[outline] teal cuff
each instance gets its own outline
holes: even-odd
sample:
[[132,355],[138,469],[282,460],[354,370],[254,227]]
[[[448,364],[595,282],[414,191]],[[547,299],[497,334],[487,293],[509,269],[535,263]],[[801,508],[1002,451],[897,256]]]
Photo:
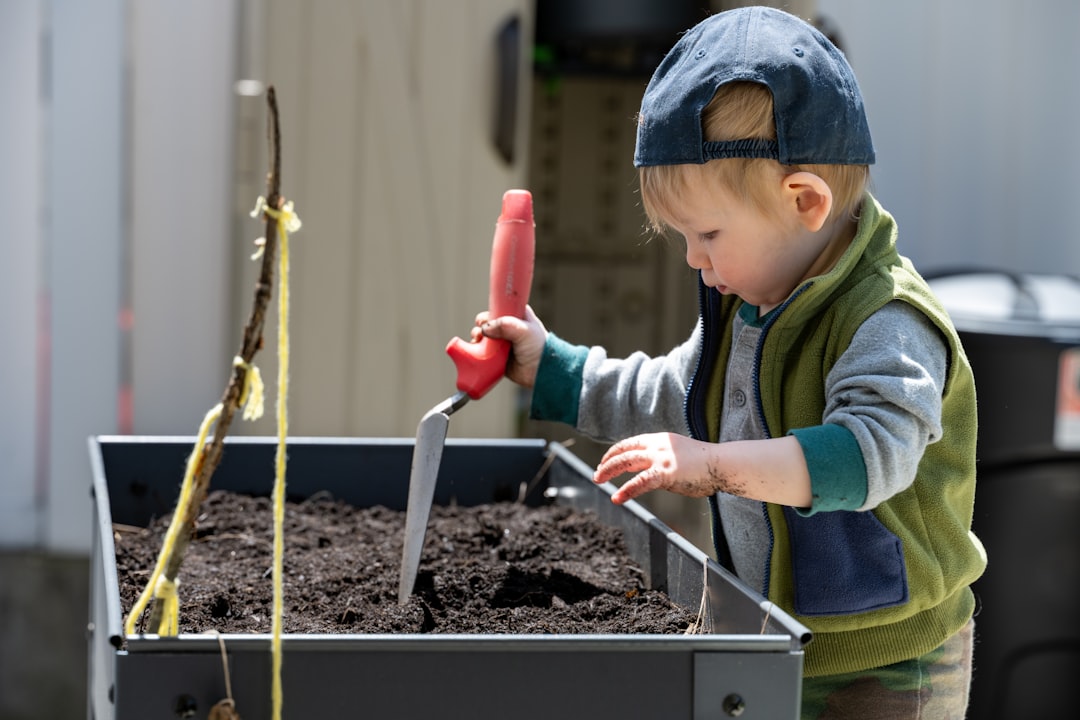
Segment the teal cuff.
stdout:
[[554,421],[576,426],[578,415],[584,365],[589,351],[588,347],[571,344],[549,332],[539,365],[533,389],[530,411],[530,419]]
[[867,496],[868,477],[862,453],[854,434],[845,427],[835,424],[825,424],[812,427],[793,430],[788,434],[795,436],[802,448],[811,479],[812,503],[811,508],[795,508],[800,515],[809,516],[819,512],[842,510],[856,510],[864,504]]

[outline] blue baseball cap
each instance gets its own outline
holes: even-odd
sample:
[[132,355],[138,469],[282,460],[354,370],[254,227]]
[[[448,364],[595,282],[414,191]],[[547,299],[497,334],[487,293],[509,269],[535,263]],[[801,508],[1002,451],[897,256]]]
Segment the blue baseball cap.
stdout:
[[[813,26],[788,13],[768,7],[746,7],[714,14],[685,33],[660,63],[644,93],[638,121],[634,166],[697,164],[720,158],[771,158],[785,165],[812,164],[873,165],[875,153],[857,80],[843,53]],[[737,80],[764,84],[773,95],[776,141],[752,138],[708,143],[703,137],[701,114],[720,86]]]

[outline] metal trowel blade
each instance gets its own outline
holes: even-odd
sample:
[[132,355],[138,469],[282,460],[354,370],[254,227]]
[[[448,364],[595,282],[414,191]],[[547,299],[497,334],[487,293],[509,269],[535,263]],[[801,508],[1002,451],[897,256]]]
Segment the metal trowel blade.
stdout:
[[449,423],[449,415],[468,402],[468,396],[463,393],[459,393],[426,413],[418,425],[410,475],[408,500],[399,590],[399,604],[405,604],[412,593],[417,574]]

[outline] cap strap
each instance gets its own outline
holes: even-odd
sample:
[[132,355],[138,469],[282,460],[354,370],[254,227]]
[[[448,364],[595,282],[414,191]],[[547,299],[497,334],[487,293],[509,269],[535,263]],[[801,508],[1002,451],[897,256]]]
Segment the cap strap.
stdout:
[[750,158],[777,159],[779,155],[778,143],[774,140],[762,139],[745,139],[741,140],[703,142],[702,148],[703,158],[707,160],[737,158]]

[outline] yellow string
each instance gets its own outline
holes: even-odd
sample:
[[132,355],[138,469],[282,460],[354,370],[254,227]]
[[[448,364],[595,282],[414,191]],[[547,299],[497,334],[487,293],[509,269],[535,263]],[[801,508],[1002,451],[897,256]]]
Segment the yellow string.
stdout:
[[278,442],[275,464],[275,482],[273,496],[274,539],[273,552],[273,607],[271,651],[272,655],[272,719],[280,720],[282,703],[281,669],[282,663],[281,640],[283,602],[283,536],[285,493],[285,478],[287,423],[287,397],[289,354],[288,323],[289,311],[289,255],[288,234],[301,228],[301,221],[293,211],[293,202],[286,202],[280,211],[267,206],[261,196],[256,202],[256,211],[261,210],[277,220],[279,248],[278,401],[277,408]]
[[163,603],[162,623],[158,633],[163,636],[176,636],[178,632],[179,604],[177,590],[179,583],[179,579],[169,580],[166,576],[162,575],[155,584],[155,597],[158,601]]
[[[279,327],[279,399],[278,408],[279,442],[276,463],[275,498],[275,592],[275,648],[275,718],[280,717],[280,656],[281,572],[283,549],[280,530],[284,516],[284,494],[285,438],[287,434],[285,395],[287,388],[288,356],[287,322],[288,304],[288,233],[300,229],[301,221],[293,211],[293,204],[289,202],[279,211],[267,206],[264,198],[259,197],[252,218],[263,212],[277,219],[281,242],[279,311],[281,315]],[[188,459],[177,505],[149,581],[130,611],[125,624],[125,635],[134,634],[136,622],[152,598],[162,603],[162,613],[157,633],[162,636],[178,635],[179,615],[178,579],[170,581],[164,574],[165,565],[172,553],[183,526],[181,509],[189,506],[194,487],[194,476],[203,455],[210,429],[221,416],[223,405],[219,403],[204,416],[193,451]],[[264,412],[264,385],[258,367],[236,356],[233,365],[246,368],[239,403],[244,406],[243,419],[257,420]]]
[[170,583],[163,575],[166,562],[172,551],[183,528],[182,513],[179,509],[187,506],[193,491],[195,471],[204,452],[206,440],[212,425],[220,417],[223,407],[220,403],[207,413],[202,422],[194,449],[188,459],[176,511],[171,521],[155,566],[146,587],[131,609],[125,624],[125,635],[134,634],[136,621],[145,609],[152,597],[159,598],[165,603],[157,635],[176,635],[178,626],[178,600],[175,582]]
[[245,362],[241,356],[235,356],[234,361],[234,366],[245,368],[245,378],[238,403],[243,406],[243,419],[253,421],[259,419],[264,413],[264,385],[259,368],[252,363]]
[[[289,362],[288,320],[289,310],[289,257],[288,234],[301,228],[301,221],[294,211],[292,202],[286,202],[280,210],[269,207],[260,195],[251,217],[264,213],[276,219],[280,243],[279,262],[278,402],[277,407],[278,441],[275,464],[274,506],[272,656],[272,718],[280,720],[282,705],[281,669],[282,662],[281,639],[283,604],[283,528],[284,524],[288,370]],[[135,634],[135,624],[152,597],[162,601],[163,611],[157,634],[165,636],[178,634],[179,615],[178,580],[169,581],[163,574],[165,564],[174,547],[182,526],[180,509],[188,506],[193,491],[195,471],[203,454],[211,426],[220,418],[224,406],[219,403],[206,414],[200,428],[194,451],[189,456],[175,512],[153,571],[145,589],[133,606],[125,624],[125,634]],[[262,415],[264,392],[261,374],[256,366],[236,356],[233,365],[245,367],[245,378],[239,401],[244,407],[243,419],[256,419]]]

